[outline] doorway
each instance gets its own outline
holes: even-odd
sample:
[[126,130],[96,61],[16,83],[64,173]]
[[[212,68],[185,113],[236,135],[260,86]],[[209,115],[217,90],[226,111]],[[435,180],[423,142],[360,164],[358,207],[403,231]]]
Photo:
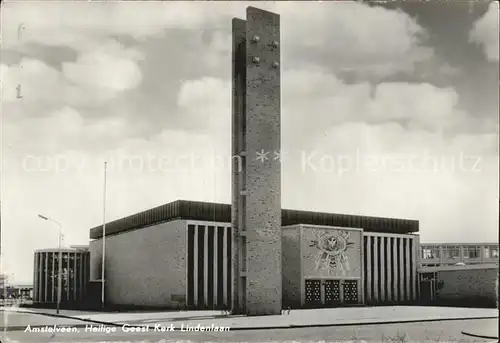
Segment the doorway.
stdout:
[[437,273],[434,272],[430,273],[424,273],[420,274],[420,283],[419,302],[422,304],[430,304],[436,299],[437,287]]

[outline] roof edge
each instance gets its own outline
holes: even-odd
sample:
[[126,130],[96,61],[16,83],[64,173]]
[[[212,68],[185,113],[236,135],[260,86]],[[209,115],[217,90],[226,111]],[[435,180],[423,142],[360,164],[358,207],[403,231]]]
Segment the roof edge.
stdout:
[[[106,236],[110,236],[118,233],[150,226],[178,219],[231,223],[231,208],[230,204],[179,199],[175,201],[165,204],[106,223]],[[368,232],[374,232],[404,234],[419,232],[419,221],[410,219],[366,216],[359,215],[308,211],[302,210],[282,209],[282,226],[286,226],[300,223],[306,225],[321,225],[360,228]],[[97,239],[102,238],[103,224],[90,229],[90,239]]]

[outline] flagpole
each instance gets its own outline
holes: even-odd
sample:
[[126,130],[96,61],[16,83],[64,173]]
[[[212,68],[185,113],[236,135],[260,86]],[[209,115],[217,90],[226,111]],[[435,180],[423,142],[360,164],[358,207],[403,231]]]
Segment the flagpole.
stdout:
[[104,162],[104,180],[103,203],[103,223],[102,238],[103,242],[102,249],[102,264],[101,297],[101,302],[102,308],[104,308],[105,302],[105,250],[106,228],[106,196],[107,166],[107,162]]

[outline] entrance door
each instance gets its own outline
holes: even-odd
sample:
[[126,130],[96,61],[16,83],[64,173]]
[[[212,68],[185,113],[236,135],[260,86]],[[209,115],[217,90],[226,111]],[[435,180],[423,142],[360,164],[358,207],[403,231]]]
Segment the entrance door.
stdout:
[[306,307],[321,307],[322,305],[321,292],[321,280],[305,280],[305,303]]
[[337,306],[341,304],[340,286],[340,280],[325,280],[324,282],[325,294],[325,303],[326,307],[335,306]]
[[420,284],[419,301],[424,304],[430,304],[435,300],[436,296],[436,287],[437,283],[436,281],[437,277],[436,273],[421,273],[420,276]]
[[356,304],[359,302],[358,295],[358,280],[344,280],[343,283],[343,303],[348,304]]
[[420,285],[420,301],[424,304],[429,304],[432,302],[433,298],[434,281],[432,280],[421,280]]
[[351,280],[329,279],[324,280],[310,279],[305,281],[305,306],[310,308],[325,307],[335,307],[343,305],[355,304],[359,304],[358,285],[359,280]]

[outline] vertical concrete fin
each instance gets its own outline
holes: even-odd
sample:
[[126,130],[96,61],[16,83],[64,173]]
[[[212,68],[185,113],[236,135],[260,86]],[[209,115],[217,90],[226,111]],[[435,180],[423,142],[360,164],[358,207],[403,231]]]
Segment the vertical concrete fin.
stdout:
[[241,241],[240,232],[243,228],[242,215],[244,200],[241,194],[244,188],[244,157],[240,154],[244,150],[245,136],[245,125],[246,111],[245,107],[246,95],[246,23],[244,19],[233,18],[232,23],[232,159],[232,211],[231,215],[232,219],[232,241],[231,262],[232,270],[231,309],[233,314],[237,314],[241,313],[243,305],[241,300],[243,284],[239,274],[243,245]]

